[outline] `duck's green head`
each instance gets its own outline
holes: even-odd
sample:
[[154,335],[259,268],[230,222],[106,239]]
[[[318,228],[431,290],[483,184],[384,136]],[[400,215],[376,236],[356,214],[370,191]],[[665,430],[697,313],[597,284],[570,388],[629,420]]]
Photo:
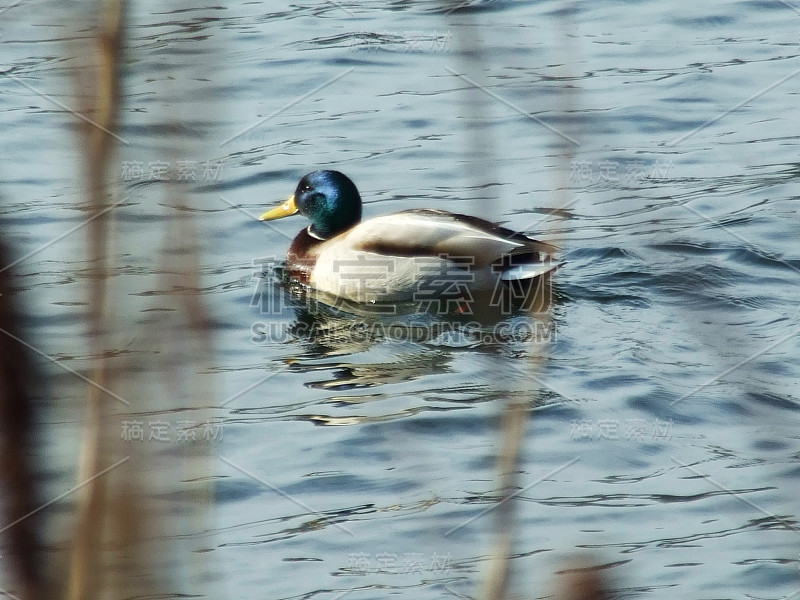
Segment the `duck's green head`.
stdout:
[[282,205],[261,215],[260,221],[279,219],[300,212],[312,222],[311,233],[323,239],[327,239],[347,230],[360,222],[362,207],[361,197],[354,183],[340,171],[320,170],[305,175],[298,184],[294,194]]

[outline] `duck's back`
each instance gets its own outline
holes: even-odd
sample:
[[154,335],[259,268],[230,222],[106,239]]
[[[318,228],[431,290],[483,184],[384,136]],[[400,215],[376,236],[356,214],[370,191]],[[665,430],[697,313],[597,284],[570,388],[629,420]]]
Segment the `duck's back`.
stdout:
[[541,254],[554,252],[554,247],[479,218],[436,210],[415,209],[378,217],[362,222],[335,238],[321,242],[308,251],[314,264],[308,283],[312,286],[334,295],[357,301],[395,301],[419,299],[420,291],[444,286],[451,289],[466,286],[473,289],[490,289],[498,284],[503,272],[514,266],[509,258],[520,257],[520,262],[529,265],[535,264],[539,275],[551,270],[557,265],[543,266]]
[[554,252],[556,248],[480,218],[437,210],[423,209],[413,209],[370,219],[359,224],[338,238],[336,242],[346,243],[350,248],[388,256],[413,256],[417,257],[446,255],[453,260],[472,259],[477,266],[484,266],[492,263],[505,255],[520,252]]

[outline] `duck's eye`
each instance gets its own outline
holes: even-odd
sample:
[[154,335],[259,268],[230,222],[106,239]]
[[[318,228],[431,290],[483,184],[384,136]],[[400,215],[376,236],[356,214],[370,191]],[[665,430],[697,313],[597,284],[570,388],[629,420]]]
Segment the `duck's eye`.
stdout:
[[301,191],[306,192],[310,191],[312,189],[310,185],[311,184],[304,184],[302,187]]

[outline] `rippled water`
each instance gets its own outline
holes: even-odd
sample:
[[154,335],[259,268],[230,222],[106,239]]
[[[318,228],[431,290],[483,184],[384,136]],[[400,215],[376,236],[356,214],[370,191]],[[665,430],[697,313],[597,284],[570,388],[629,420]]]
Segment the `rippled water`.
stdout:
[[[169,244],[153,231],[190,210],[201,233],[200,292],[214,317],[214,364],[183,375],[202,384],[214,377],[222,399],[220,460],[213,463],[215,522],[206,553],[231,598],[475,597],[490,546],[497,495],[494,468],[501,401],[509,396],[526,400],[530,413],[519,478],[513,590],[519,597],[546,598],[567,557],[582,551],[603,566],[625,598],[790,598],[800,593],[799,517],[800,433],[798,286],[800,282],[798,83],[800,79],[800,5],[794,2],[636,3],[470,2],[451,12],[435,1],[397,1],[382,5],[357,0],[276,5],[256,2],[201,8],[146,3],[132,9],[117,176],[126,198],[117,210],[116,284],[122,289],[119,306],[138,324],[172,305],[154,252]],[[490,328],[411,338],[387,327],[370,336],[352,324],[376,320],[308,306],[261,272],[280,261],[303,221],[291,218],[268,227],[251,217],[291,193],[300,175],[319,167],[339,168],[357,182],[369,217],[416,206],[476,214],[560,244],[566,264],[556,277],[551,322],[514,315],[499,324],[514,334],[499,339]],[[83,222],[74,119],[63,107],[75,105],[69,72],[89,29],[57,3],[32,1],[8,8],[2,18],[0,188],[4,234],[21,258]],[[76,231],[18,263],[18,283],[35,347],[79,372],[87,367],[84,238]],[[53,439],[47,490],[53,497],[74,485],[74,443],[79,422],[61,408],[46,420]],[[63,402],[83,398],[85,384],[42,359]],[[163,200],[163,164],[191,193],[181,209]],[[165,421],[185,418],[180,403],[160,406]],[[114,351],[124,353],[138,338],[133,329]]]

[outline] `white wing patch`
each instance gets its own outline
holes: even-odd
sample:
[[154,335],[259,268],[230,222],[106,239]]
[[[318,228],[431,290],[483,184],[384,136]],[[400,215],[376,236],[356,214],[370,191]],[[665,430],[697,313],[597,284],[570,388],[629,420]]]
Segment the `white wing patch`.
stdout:
[[520,265],[511,267],[503,271],[500,275],[500,279],[504,281],[509,281],[531,279],[553,271],[559,267],[561,263],[554,263],[536,263]]

